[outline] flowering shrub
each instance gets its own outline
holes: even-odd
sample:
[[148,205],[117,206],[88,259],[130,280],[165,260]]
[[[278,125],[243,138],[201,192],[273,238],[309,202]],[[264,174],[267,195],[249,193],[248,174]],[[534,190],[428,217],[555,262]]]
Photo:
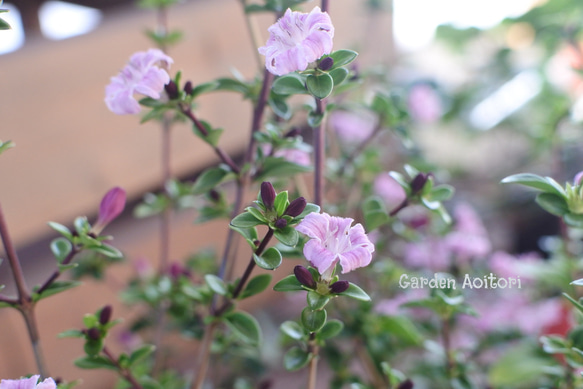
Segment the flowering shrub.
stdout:
[[[105,300],[90,308],[76,328],[63,328],[59,336],[77,339],[79,357],[72,362],[80,369],[108,369],[120,382],[101,386],[138,389],[219,388],[331,388],[370,389],[578,388],[583,385],[581,270],[583,215],[583,174],[570,151],[579,102],[577,72],[568,73],[569,85],[557,84],[555,77],[540,80],[541,90],[520,111],[505,98],[502,111],[509,115],[493,133],[484,128],[493,111],[481,116],[480,109],[509,85],[476,104],[494,84],[520,82],[523,62],[514,63],[508,47],[498,47],[495,68],[473,59],[466,70],[478,73],[478,85],[412,78],[413,70],[369,65],[355,52],[334,41],[335,33],[351,28],[334,22],[334,8],[325,0],[317,6],[301,0],[242,1],[253,43],[261,42],[253,25],[256,12],[274,16],[266,45],[252,50],[266,56],[259,75],[223,77],[196,84],[186,65],[177,63],[166,53],[180,35],[167,29],[166,12],[175,0],[143,0],[142,5],[156,9],[160,25],[148,34],[156,48],[136,52],[106,87],[105,105],[113,114],[142,114],[140,121],[160,123],[163,150],[169,150],[173,126],[190,126],[201,147],[208,147],[220,162],[183,181],[174,176],[169,153],[162,153],[160,189],[147,195],[132,209],[136,218],[159,218],[160,258],[127,258],[104,232],[124,214],[127,200],[123,185],[108,190],[95,210],[95,222],[81,215],[68,225],[49,222],[56,236],[48,245],[58,267],[43,281],[29,288],[0,207],[0,234],[14,280],[15,294],[0,294],[0,306],[21,312],[37,362],[30,378],[0,380],[0,389],[29,388],[70,388],[81,383],[50,369],[43,354],[35,309],[44,299],[80,286],[79,277],[104,278],[110,267],[126,258],[135,270],[119,298],[132,309],[131,320],[122,324],[120,311]],[[572,0],[551,0],[499,26],[511,39],[514,29],[536,29],[531,45],[538,45],[539,73],[551,72],[568,44],[570,55],[581,57],[579,28],[561,25],[545,13],[582,6]],[[236,93],[251,103],[252,120],[247,143],[236,158],[223,149],[228,131],[202,119],[198,99],[208,94]],[[200,247],[187,259],[170,258],[174,214],[188,210],[196,214],[195,223],[217,222],[226,232],[225,244],[210,250]],[[464,31],[442,25],[437,34],[444,46],[500,45],[499,31]],[[512,247],[521,217],[537,212],[560,225],[545,236],[525,239],[528,247]],[[508,149],[517,133],[524,145],[512,151],[517,157],[495,155]],[[253,296],[269,295],[276,305],[261,308]],[[366,7],[381,13],[382,1],[368,1]],[[538,191],[534,203],[519,186]],[[238,275],[237,253],[248,257]],[[477,142],[457,148],[451,138]],[[12,148],[13,142],[0,142],[0,154]],[[539,169],[550,176],[514,172]],[[452,148],[440,153],[434,143],[445,143]],[[494,136],[495,147],[478,144]],[[540,129],[542,123],[554,123],[553,131]],[[184,339],[175,349],[168,337]],[[473,125],[485,131],[461,133]],[[573,66],[580,68],[583,58],[574,58]],[[550,174],[566,180],[563,186]],[[70,270],[72,279],[62,277]]]

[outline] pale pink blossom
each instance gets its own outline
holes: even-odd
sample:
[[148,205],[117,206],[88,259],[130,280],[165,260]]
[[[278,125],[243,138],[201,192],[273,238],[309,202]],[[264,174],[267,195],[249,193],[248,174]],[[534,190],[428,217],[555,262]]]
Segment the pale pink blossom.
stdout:
[[402,203],[407,197],[405,191],[397,181],[392,178],[389,174],[385,173],[380,173],[375,179],[373,185],[373,190],[376,195],[382,198],[390,211]]
[[578,173],[577,173],[574,178],[574,185],[581,185],[583,180],[583,171],[582,171]]
[[447,270],[451,265],[452,260],[450,251],[442,238],[428,237],[418,242],[413,242],[406,244],[404,252],[404,260],[407,265],[416,268],[421,268],[430,270],[434,272],[443,271]]
[[454,211],[454,215],[456,222],[454,229],[445,238],[446,245],[453,255],[456,255],[458,261],[466,262],[474,258],[482,258],[488,254],[491,250],[491,244],[486,230],[479,217],[473,208],[467,204],[459,204]]
[[37,382],[40,378],[40,375],[35,375],[29,378],[24,378],[17,380],[6,380],[4,379],[0,381],[0,389],[56,389],[57,387],[55,381],[51,378],[46,379],[40,383]]
[[434,122],[440,118],[443,110],[441,100],[434,88],[427,84],[421,83],[413,86],[410,91],[408,97],[408,109],[411,116],[414,120],[425,123],[429,123]]
[[334,29],[330,17],[326,12],[322,12],[319,7],[315,7],[309,14],[295,11],[288,9],[280,19],[268,29],[270,36],[265,46],[259,48],[259,53],[266,57],[266,69],[276,75],[284,75],[296,71],[306,70],[309,64],[330,53],[333,45]]
[[170,77],[165,69],[159,67],[158,64],[163,64],[167,66],[173,63],[173,60],[159,49],[150,49],[146,52],[138,52],[132,55],[129,62],[121,71],[117,76],[111,78],[111,82],[106,88],[106,93],[105,102],[108,108],[115,114],[135,114],[140,112],[140,105],[134,97],[134,93],[138,93],[158,100],[165,84],[170,83]]
[[542,258],[536,253],[528,253],[517,256],[514,256],[508,253],[501,251],[495,251],[490,257],[487,264],[497,277],[502,278],[511,278],[521,277],[521,281],[529,281],[534,279],[531,269],[538,263],[542,262]]
[[279,157],[283,158],[288,161],[294,163],[298,165],[307,167],[311,166],[311,162],[310,155],[307,151],[295,148],[283,148],[285,149],[280,149],[275,152],[273,156],[275,157]]
[[374,130],[376,124],[376,120],[372,114],[364,112],[340,111],[334,111],[330,117],[330,123],[331,127],[342,141],[347,144],[361,143],[369,137],[370,137]]
[[347,273],[357,268],[366,266],[372,261],[372,254],[375,249],[366,234],[362,225],[358,224],[351,226],[354,220],[350,218],[344,218],[331,216],[325,213],[310,213],[296,226],[297,230],[311,238],[305,245],[303,251],[306,258],[325,278],[330,278],[335,266],[339,262],[342,268],[342,273]]

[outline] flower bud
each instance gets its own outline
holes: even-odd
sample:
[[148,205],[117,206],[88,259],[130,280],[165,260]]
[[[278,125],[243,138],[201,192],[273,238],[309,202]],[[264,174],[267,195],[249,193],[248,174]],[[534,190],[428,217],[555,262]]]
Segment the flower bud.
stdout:
[[178,88],[176,84],[171,80],[168,84],[164,85],[164,88],[170,100],[173,100],[178,98]]
[[325,71],[331,69],[334,64],[334,62],[333,58],[329,57],[325,57],[327,58],[322,59],[319,64],[318,67],[320,70],[324,70]]
[[410,184],[412,194],[417,194],[418,192],[422,190],[430,175],[430,173],[418,173],[413,179]]
[[214,202],[218,202],[221,198],[221,196],[219,192],[214,189],[211,189],[209,192],[209,196]]
[[105,305],[107,306],[103,307],[100,313],[99,318],[99,323],[103,325],[107,324],[110,321],[112,313],[112,309],[111,305]]
[[333,283],[330,287],[330,289],[332,293],[337,294],[344,292],[349,288],[349,282],[344,280],[343,280]]
[[97,221],[93,227],[91,232],[97,235],[112,221],[119,216],[124,209],[126,201],[126,193],[121,187],[115,187],[107,192],[100,203],[99,214]]
[[287,221],[285,219],[281,218],[275,222],[275,227],[280,229],[286,227],[287,225]]
[[296,277],[297,280],[303,285],[311,289],[315,289],[317,286],[309,270],[304,267],[300,265],[296,265],[294,269],[294,273]]
[[301,134],[301,130],[299,128],[295,127],[294,127],[282,136],[284,136],[284,138],[294,138],[300,135]]
[[192,81],[187,81],[185,84],[183,89],[186,94],[191,95],[193,91]]
[[191,275],[189,270],[186,268],[181,264],[176,262],[173,262],[170,266],[168,272],[171,278],[175,280],[179,278],[180,276],[184,276],[188,277]]
[[400,385],[396,388],[399,389],[413,389],[414,387],[414,386],[413,382],[409,379],[408,379],[399,384]]
[[87,330],[87,335],[89,339],[94,340],[99,340],[101,337],[101,333],[98,328],[92,328]]
[[284,213],[284,215],[288,215],[292,217],[296,217],[300,215],[304,210],[306,207],[307,203],[304,197],[299,197],[290,202]]
[[261,198],[263,203],[267,209],[272,209],[274,205],[274,201],[276,196],[276,193],[274,189],[272,184],[269,182],[263,182],[261,185]]

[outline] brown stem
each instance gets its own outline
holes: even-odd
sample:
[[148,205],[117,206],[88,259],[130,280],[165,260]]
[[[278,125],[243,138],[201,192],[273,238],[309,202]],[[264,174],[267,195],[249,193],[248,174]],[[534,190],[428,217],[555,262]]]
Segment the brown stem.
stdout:
[[[61,274],[60,270],[56,269],[49,277],[40,287],[35,293],[40,294],[53,284],[53,283]],[[80,251],[77,247],[73,247],[71,251],[67,256],[61,263],[61,265],[68,265],[73,259]]]
[[315,341],[315,333],[310,333],[310,338],[308,342],[308,348],[311,355],[311,359],[309,365],[309,369],[307,389],[316,389],[317,375],[317,366],[318,360],[319,348]]
[[391,389],[391,384],[385,380],[383,375],[380,374],[365,344],[360,339],[355,341],[355,349],[358,356],[359,362],[362,364],[366,371],[368,376],[372,379],[373,387],[376,389]]
[[119,374],[127,381],[132,385],[132,389],[143,389],[143,388],[132,374],[130,370],[122,368],[115,357],[113,355],[107,348],[108,347],[103,347],[102,351],[105,356],[115,365],[118,370]]
[[10,298],[6,296],[2,295],[0,295],[0,302],[9,304],[13,305],[18,304],[19,301],[16,299]]
[[324,12],[328,12],[329,6],[329,0],[322,0],[321,5],[321,11]]
[[36,320],[34,309],[34,303],[21,306],[20,310],[26,323],[28,332],[34,355],[37,366],[39,370],[39,374],[43,377],[48,377],[49,375],[46,367],[46,363],[44,359],[38,330],[38,326]]
[[[322,207],[323,203],[324,185],[325,157],[325,132],[323,122],[323,118],[319,125],[314,128],[314,166],[315,169],[314,174],[314,203]],[[320,99],[316,98],[316,114],[320,115],[324,114],[325,103]]]
[[198,373],[196,378],[192,386],[192,389],[201,389],[204,382],[206,376],[206,372],[210,361],[210,350],[215,331],[217,324],[216,322],[212,322],[206,329],[200,348],[199,359],[197,364],[198,368]]
[[450,323],[448,318],[444,318],[442,321],[441,332],[442,340],[445,356],[445,363],[446,373],[448,378],[453,378],[453,370],[455,366],[454,362],[452,358],[452,354],[450,336]]
[[0,204],[0,234],[13,275],[17,288],[20,304],[30,301],[30,296],[22,270],[18,256],[11,240],[6,222],[3,211]]

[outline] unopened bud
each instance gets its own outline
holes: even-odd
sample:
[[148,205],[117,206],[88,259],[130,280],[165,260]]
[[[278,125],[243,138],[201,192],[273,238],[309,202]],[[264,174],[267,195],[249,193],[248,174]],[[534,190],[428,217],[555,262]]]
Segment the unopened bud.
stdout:
[[172,81],[171,80],[168,84],[164,85],[164,88],[170,100],[173,100],[178,98],[178,88],[176,84]]
[[334,61],[333,58],[329,57],[325,57],[327,58],[322,59],[319,64],[318,67],[320,70],[324,70],[325,71],[330,69],[334,65]]
[[110,321],[112,313],[112,309],[111,305],[105,305],[107,306],[103,307],[100,313],[99,318],[99,323],[103,325],[107,324]]
[[343,280],[333,283],[330,287],[330,291],[335,294],[337,294],[345,292],[349,287],[349,282],[344,280]]
[[296,217],[300,215],[304,210],[306,207],[307,203],[304,197],[299,197],[290,202],[284,213],[284,215],[288,215],[292,217]]
[[209,196],[214,202],[218,202],[221,198],[221,196],[219,192],[214,189],[213,189],[209,191]]
[[284,134],[284,138],[294,138],[300,135],[301,134],[301,130],[299,128],[295,127]]
[[99,340],[101,337],[101,333],[96,327],[87,330],[87,336],[92,340]]
[[408,379],[399,384],[400,385],[396,388],[399,389],[413,389],[414,387],[414,386],[413,382],[409,379]]
[[418,173],[413,179],[410,184],[412,194],[415,194],[422,190],[430,175],[431,174],[425,173]]
[[192,83],[191,81],[187,81],[185,84],[183,89],[186,94],[191,95],[193,91]]
[[272,209],[274,205],[274,201],[276,196],[276,193],[274,189],[272,184],[269,182],[263,182],[261,185],[261,198],[263,203],[267,209]]
[[296,265],[294,269],[294,273],[297,280],[303,285],[311,289],[315,289],[317,286],[309,270],[304,267],[300,265]]
[[107,192],[100,203],[99,214],[97,221],[94,225],[91,232],[97,235],[112,221],[119,216],[125,207],[126,199],[126,191],[119,187],[115,187]]
[[276,226],[274,227],[281,229],[281,228],[285,228],[287,225],[287,221],[285,219],[281,218],[277,220],[274,225]]

